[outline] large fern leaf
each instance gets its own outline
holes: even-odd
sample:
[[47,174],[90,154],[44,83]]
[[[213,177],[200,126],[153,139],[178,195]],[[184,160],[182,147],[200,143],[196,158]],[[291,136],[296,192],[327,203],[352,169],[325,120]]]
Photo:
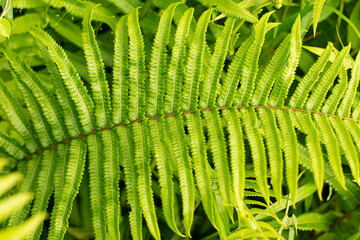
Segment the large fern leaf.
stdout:
[[[360,182],[359,161],[357,153],[360,149],[359,107],[354,104],[359,81],[360,55],[354,61],[349,57],[350,45],[337,52],[330,43],[302,78],[297,75],[302,43],[301,18],[297,17],[289,35],[285,37],[266,66],[259,66],[267,32],[278,24],[269,22],[272,12],[263,13],[258,20],[232,1],[224,1],[224,6],[218,1],[200,1],[221,10],[225,5],[234,6],[228,14],[256,23],[250,36],[240,43],[235,55],[230,57],[228,51],[237,20],[229,16],[217,36],[212,49],[206,33],[213,10],[207,10],[195,21],[193,17],[194,9],[184,10],[182,3],[173,3],[162,13],[152,46],[143,36],[136,1],[127,1],[121,5],[115,1],[109,1],[130,14],[120,18],[117,24],[109,19],[111,12],[90,2],[63,0],[58,2],[48,1],[52,6],[70,8],[74,15],[84,16],[82,38],[88,77],[83,80],[66,53],[45,31],[35,28],[29,32],[38,40],[42,58],[53,82],[54,90],[43,84],[36,71],[10,50],[2,49],[10,63],[14,78],[18,81],[21,99],[17,98],[7,86],[8,82],[0,81],[1,106],[7,118],[20,136],[21,142],[0,131],[0,153],[21,161],[27,158],[24,181],[18,191],[35,191],[35,201],[20,208],[11,216],[8,225],[14,226],[23,221],[30,211],[36,213],[47,209],[49,198],[53,193],[54,204],[50,222],[49,238],[64,239],[72,206],[79,189],[85,168],[89,175],[92,221],[95,237],[99,239],[119,239],[124,234],[118,225],[128,217],[131,235],[135,239],[143,239],[143,216],[150,234],[156,239],[162,239],[164,221],[175,234],[190,237],[196,230],[192,229],[197,206],[201,205],[210,222],[221,238],[278,236],[274,228],[281,228],[277,214],[286,204],[283,192],[290,193],[286,197],[292,205],[317,191],[321,200],[325,181],[329,181],[352,207],[355,201],[346,189],[355,187],[354,183],[349,184],[349,172],[358,185]],[[107,66],[91,19],[106,21],[115,31],[113,71],[112,78],[107,75]],[[327,228],[326,218],[315,214],[299,216],[299,228],[309,229],[309,218],[320,229]],[[299,187],[299,163],[312,171],[315,182]],[[230,221],[246,222],[236,231]],[[267,216],[279,222],[273,224],[262,221]],[[177,207],[176,196],[181,196],[181,212]],[[39,228],[32,237],[39,238],[41,233]],[[181,15],[173,26],[173,20],[180,11]],[[246,168],[245,162],[252,162],[253,168]],[[124,207],[121,200],[126,198],[128,205]],[[122,217],[121,207],[127,208]],[[274,198],[278,202],[270,207]],[[124,182],[124,190],[118,187]]]

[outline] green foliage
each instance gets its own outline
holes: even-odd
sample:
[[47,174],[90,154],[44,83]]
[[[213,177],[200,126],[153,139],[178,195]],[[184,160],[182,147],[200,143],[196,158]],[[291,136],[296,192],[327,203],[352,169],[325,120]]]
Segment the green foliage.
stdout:
[[9,22],[9,21],[4,18],[1,18],[0,21],[0,36],[3,36],[8,38],[9,36],[10,38],[11,30],[11,26]]
[[2,0],[1,3],[2,8],[2,12],[0,16],[0,36],[2,36],[8,38],[10,37],[11,31],[11,27],[13,20],[13,16],[12,1],[10,0]]
[[[335,234],[348,238],[359,230],[349,216],[359,214],[360,184],[359,156],[360,146],[360,111],[358,87],[360,79],[360,57],[354,25],[358,15],[344,11],[344,2],[338,7],[336,2],[314,1],[239,1],[231,0],[215,1],[201,0],[184,3],[175,1],[101,0],[92,1],[56,0],[20,0],[13,3],[14,8],[24,9],[25,13],[17,12],[9,36],[0,39],[2,57],[0,61],[0,155],[12,159],[12,167],[24,174],[24,181],[13,192],[22,196],[21,206],[13,209],[0,202],[0,207],[9,210],[4,232],[13,232],[30,214],[40,227],[24,231],[29,239],[179,239],[187,237],[196,239],[299,238],[329,237]],[[348,40],[353,40],[344,47],[343,28],[334,36],[325,30],[331,21],[328,17],[331,12],[348,22],[355,33],[349,31]],[[51,212],[50,220],[44,224],[39,220],[45,210]],[[314,34],[331,35],[329,43],[314,38]],[[34,202],[30,202],[22,192],[34,192]],[[335,228],[347,228],[347,232],[342,235]],[[358,4],[348,2],[349,6],[358,8]],[[312,24],[314,32],[308,31]]]
[[[32,200],[34,196],[32,193],[24,192],[20,192],[8,197],[3,197],[3,195],[8,193],[9,191],[23,180],[23,177],[20,173],[15,172],[9,173],[0,177],[0,196],[2,197],[0,200],[0,223],[2,223],[6,220],[18,209],[22,207]],[[44,212],[36,211],[36,214],[19,225],[15,226],[11,228],[0,229],[0,238],[6,240],[14,239],[19,240],[28,238],[36,232],[40,230],[39,226],[41,226],[45,218],[46,214]],[[0,170],[3,170],[7,162],[4,158],[0,158]]]

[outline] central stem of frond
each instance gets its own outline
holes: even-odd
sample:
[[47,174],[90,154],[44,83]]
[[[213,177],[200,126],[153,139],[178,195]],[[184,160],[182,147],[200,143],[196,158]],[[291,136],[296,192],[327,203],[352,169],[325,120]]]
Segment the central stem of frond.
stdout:
[[[360,120],[353,118],[335,115],[327,113],[321,112],[317,112],[312,110],[306,109],[301,109],[288,107],[266,106],[259,106],[253,105],[255,106],[237,106],[233,108],[240,109],[247,109],[251,108],[260,109],[286,110],[289,110],[297,112],[306,112],[312,114],[325,115],[329,117],[334,117],[332,118],[338,117],[344,120],[349,120],[357,122],[360,122]],[[75,138],[71,139],[67,139],[62,142],[57,144],[51,145],[48,149],[55,149],[60,144],[68,144],[74,139],[82,139],[87,137],[90,135],[94,135],[99,132],[112,129],[120,126],[124,126],[129,125],[136,122],[140,122],[142,121],[138,119],[127,124],[125,124],[120,122],[112,127],[104,127],[104,128],[97,131],[93,130],[90,134],[86,135],[80,135]],[[187,110],[179,113],[177,114],[190,114],[195,112],[191,110]],[[211,111],[214,109],[210,108],[204,108],[197,110],[200,112],[207,111]],[[167,117],[172,117],[176,115],[175,113],[170,113],[162,116],[162,117],[166,118]],[[234,107],[228,107],[222,106],[224,107],[217,107],[217,110],[221,110],[230,109]],[[153,116],[146,118],[149,120],[155,120],[160,116]],[[43,154],[43,153],[46,149],[41,149],[35,154],[39,155]],[[27,160],[31,160],[33,156],[34,155],[30,155],[25,158]]]

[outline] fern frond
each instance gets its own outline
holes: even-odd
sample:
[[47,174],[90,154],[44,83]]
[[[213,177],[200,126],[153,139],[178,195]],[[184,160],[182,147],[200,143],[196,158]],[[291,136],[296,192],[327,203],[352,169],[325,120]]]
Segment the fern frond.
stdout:
[[294,93],[292,95],[289,102],[289,105],[296,108],[301,108],[304,104],[307,99],[309,91],[310,91],[313,86],[318,80],[322,71],[323,71],[330,57],[332,46],[332,44],[328,44],[328,45],[316,62],[316,63],[312,65],[310,69],[303,78],[300,82]]
[[326,100],[323,105],[321,109],[322,112],[326,112],[330,114],[334,114],[337,108],[339,103],[343,97],[347,87],[348,83],[348,78],[346,68],[342,67],[339,74],[339,81],[334,87],[331,94]]
[[295,218],[297,222],[296,227],[297,229],[311,231],[313,230],[318,231],[326,231],[328,230],[333,219],[332,220],[331,216],[322,215],[318,213],[305,213]]
[[336,117],[337,118],[331,118],[330,121],[331,124],[334,129],[339,141],[341,146],[343,149],[345,153],[345,155],[351,169],[352,174],[354,178],[354,181],[358,184],[360,184],[360,175],[359,162],[358,155],[353,153],[357,151],[356,150],[355,146],[347,129],[344,123],[340,118]]
[[188,147],[186,137],[183,126],[184,126],[183,120],[180,115],[176,115],[175,118],[166,118],[165,120],[167,129],[169,130],[169,137],[171,144],[173,148],[173,152],[176,163],[179,178],[180,182],[180,189],[182,198],[183,208],[184,225],[186,232],[187,236],[191,237],[190,233],[191,227],[193,220],[193,214],[195,210],[195,193],[194,188],[195,188],[193,176],[192,165],[191,160],[188,154]]
[[105,239],[107,234],[105,221],[105,188],[103,180],[104,179],[103,164],[104,160],[103,153],[103,148],[100,135],[91,135],[87,138],[89,167],[90,185],[90,198],[92,214],[92,219],[95,237],[101,239]]
[[308,109],[312,109],[316,111],[319,110],[325,99],[326,94],[328,91],[332,83],[335,79],[339,72],[343,63],[345,57],[346,57],[350,50],[350,46],[347,46],[340,52],[336,58],[336,59],[329,69],[325,72],[323,76],[319,81],[306,103],[306,108]]
[[353,140],[358,150],[359,148],[360,150],[360,133],[359,124],[356,123],[351,121],[344,121],[346,128],[350,133],[353,138]]
[[105,131],[101,132],[101,136],[104,154],[104,164],[103,169],[107,169],[104,172],[104,186],[107,191],[105,191],[106,205],[106,222],[108,233],[112,239],[120,239],[119,224],[120,226],[120,204],[118,199],[120,198],[120,192],[118,184],[120,180],[120,165],[118,151],[118,145],[117,138],[115,130]]
[[40,148],[40,143],[35,137],[34,131],[32,126],[29,121],[24,111],[19,102],[6,86],[2,79],[0,79],[0,98],[2,103],[1,106],[5,113],[7,117],[11,122],[11,123],[16,130],[25,141],[25,145],[29,152],[33,153]]
[[40,80],[34,71],[28,66],[13,52],[9,50],[5,50],[3,53],[10,63],[14,71],[18,76],[18,80],[22,81],[22,83],[28,87],[37,101],[37,102],[41,107],[42,111],[50,126],[54,137],[56,141],[60,142],[67,138],[66,130],[63,122],[63,116],[59,106],[46,87],[43,86]]
[[113,77],[111,94],[112,112],[112,124],[117,124],[120,122],[127,123],[128,115],[127,108],[129,99],[128,98],[129,79],[128,58],[128,43],[127,20],[127,16],[122,16],[117,24],[115,32],[114,55],[114,60]]
[[221,0],[223,1],[217,0],[199,0],[202,4],[208,7],[212,7],[213,6],[218,10],[223,13],[230,16],[238,18],[243,19],[252,23],[253,23],[257,22],[257,18],[253,15],[241,5],[237,4],[230,0]]
[[148,131],[147,127],[146,122],[132,124],[132,129],[134,134],[135,146],[135,161],[137,168],[137,185],[141,208],[149,229],[154,238],[158,240],[161,238],[156,215],[153,197],[153,192],[151,186],[151,178],[150,163],[148,135]]
[[[218,112],[215,108],[215,110],[202,112],[206,122],[206,126],[208,131],[208,136],[213,160],[215,167],[216,174],[218,181],[219,189],[221,198],[225,205],[233,202],[231,187],[231,178],[226,149],[226,144],[224,134],[221,125],[221,120]],[[232,207],[227,207],[228,212],[231,219],[232,219],[233,211]]]
[[[203,207],[209,219],[216,229],[220,229],[221,226],[216,225],[216,217],[219,213],[218,207],[216,205],[214,194],[212,190],[211,181],[210,176],[208,170],[209,169],[206,152],[205,145],[205,141],[202,128],[200,121],[201,119],[199,113],[195,113],[186,115],[186,125],[187,125],[190,137],[190,145],[192,156],[194,163],[194,170],[197,183],[200,193],[202,200]],[[221,224],[223,224],[219,218]]]
[[240,120],[238,111],[234,109],[224,110],[222,113],[226,122],[227,122],[227,127],[229,135],[230,157],[231,163],[232,183],[235,199],[237,206],[240,210],[240,212],[244,212],[244,204],[243,204],[245,184],[245,178],[242,176],[245,176],[245,150],[244,145],[243,134]]
[[313,29],[314,35],[315,37],[317,27],[320,17],[321,12],[324,4],[325,2],[325,0],[314,0],[313,15]]
[[[75,37],[69,42],[71,47],[84,49],[85,59],[78,51],[64,50],[44,31],[36,28],[30,30],[38,45],[43,62],[27,64],[10,50],[3,50],[10,61],[10,70],[17,81],[21,96],[17,99],[9,90],[11,81],[0,81],[0,98],[5,120],[12,122],[12,128],[8,123],[3,130],[17,140],[0,131],[0,155],[7,155],[18,160],[20,169],[26,166],[25,179],[19,191],[36,191],[32,214],[45,210],[50,196],[54,192],[49,238],[63,239],[67,229],[72,205],[80,186],[86,164],[89,172],[82,186],[90,185],[90,193],[81,190],[80,201],[90,196],[88,214],[92,216],[92,227],[96,238],[120,239],[120,235],[137,239],[152,237],[159,239],[169,236],[171,231],[180,236],[191,237],[193,221],[198,227],[197,212],[203,210],[220,238],[281,236],[274,229],[286,229],[277,214],[311,195],[317,190],[320,200],[325,181],[334,187],[345,204],[354,207],[360,197],[347,191],[358,187],[350,181],[360,184],[358,152],[360,148],[359,102],[355,97],[360,77],[360,54],[354,62],[349,55],[350,45],[338,52],[330,43],[326,49],[316,49],[320,56],[307,72],[301,64],[301,71],[297,71],[302,47],[301,18],[297,17],[289,35],[284,39],[267,64],[263,66],[262,50],[268,48],[266,33],[279,24],[268,22],[272,12],[265,12],[252,28],[244,28],[251,36],[237,39],[237,30],[245,21],[236,22],[235,15],[212,27],[213,35],[206,33],[213,11],[209,9],[193,19],[194,10],[174,0],[166,3],[154,1],[160,8],[168,5],[160,17],[146,5],[139,17],[137,0],[129,0],[117,3],[113,0],[100,0],[108,6],[117,5],[130,13],[120,18],[115,27],[115,19],[105,19],[113,13],[88,1],[66,0],[47,0],[48,6],[63,7],[75,16],[84,16],[81,29],[69,20],[56,27],[57,17],[50,17],[50,25],[56,32],[66,28],[65,38]],[[108,35],[101,33],[97,35],[91,19],[108,22],[115,31],[114,55],[104,40]],[[31,208],[31,204],[27,204],[11,216],[9,223],[12,227],[25,219]],[[299,163],[312,171],[315,181],[299,187],[304,181],[299,176]],[[159,27],[142,32],[140,21]],[[219,1],[202,1],[206,4],[215,2],[218,10],[229,4],[228,0],[219,8]],[[234,56],[227,56],[228,49],[240,46]],[[127,198],[124,215],[129,218],[128,223],[121,215],[121,207]],[[245,5],[232,3],[234,13]],[[41,232],[40,228],[32,236],[37,239]],[[266,218],[276,219],[268,223],[260,221]],[[114,76],[107,79],[110,67]],[[237,217],[233,216],[233,207],[237,209]],[[286,223],[289,228],[294,231],[292,223]],[[240,228],[234,231],[234,224],[239,224]],[[283,183],[284,170],[287,187]],[[48,14],[58,11],[50,8]],[[142,215],[148,227],[143,226]],[[155,36],[152,44],[148,37]],[[49,72],[51,77],[42,81]],[[308,226],[304,217],[304,230]],[[181,205],[175,200],[181,197]],[[270,206],[273,199],[278,201]]]
[[41,54],[43,60],[52,78],[55,90],[55,93],[57,97],[57,101],[61,108],[64,114],[64,123],[67,129],[68,134],[72,137],[80,136],[81,131],[81,125],[77,116],[74,103],[66,92],[65,86],[62,81],[61,76],[57,68],[55,63],[51,59],[51,57],[44,44],[39,41],[37,41]]
[[190,7],[183,15],[180,20],[177,29],[175,36],[174,45],[172,51],[171,58],[168,70],[165,87],[164,110],[165,114],[173,113],[177,113],[179,111],[180,107],[178,99],[180,99],[181,93],[182,82],[182,78],[184,67],[184,61],[186,54],[186,39],[188,35],[190,29],[190,25],[194,9]]
[[331,166],[335,176],[343,187],[345,188],[345,181],[342,169],[341,161],[340,152],[338,145],[333,143],[337,143],[336,135],[335,134],[326,116],[321,116],[317,115],[315,116],[314,117],[316,122],[324,139],[326,149],[327,149],[328,156],[330,165]]
[[256,200],[249,199],[245,199],[244,202],[246,205],[255,205],[260,206],[265,208],[268,206],[264,203]]
[[242,68],[241,77],[240,83],[241,85],[236,94],[234,104],[237,105],[247,106],[252,94],[254,87],[255,83],[255,79],[258,71],[258,62],[260,55],[261,50],[265,40],[265,36],[267,28],[266,26],[269,19],[272,13],[273,12],[269,12],[264,15],[255,26],[254,31],[254,40],[247,51],[244,60],[244,64]]
[[91,26],[91,22],[94,11],[98,5],[96,5],[87,11],[83,20],[83,30],[82,34],[83,46],[85,56],[87,64],[90,81],[92,96],[92,101],[93,99],[95,109],[96,129],[100,129],[106,126],[111,127],[112,122],[111,119],[111,106],[109,92],[108,83],[106,79],[104,68],[104,64],[102,58],[98,45],[95,39],[95,33],[93,27]]
[[21,82],[18,79],[17,85],[21,93],[28,110],[34,125],[34,129],[36,133],[39,137],[39,140],[43,148],[48,148],[51,144],[55,143],[55,140],[50,130],[50,127],[47,121],[42,112],[42,110],[39,104],[30,91],[27,86],[26,86]]
[[68,226],[68,220],[72,207],[73,201],[75,197],[78,192],[84,169],[85,163],[85,157],[87,150],[85,142],[80,140],[72,140],[70,144],[69,150],[69,154],[70,155],[66,156],[67,160],[67,164],[65,176],[63,189],[57,203],[54,207],[54,211],[51,217],[49,236],[49,238],[54,239],[61,239],[64,237],[66,229]]
[[201,85],[199,97],[200,97],[199,104],[199,108],[204,108],[208,107],[213,108],[215,105],[215,101],[217,93],[218,84],[221,73],[221,71],[223,68],[230,40],[231,35],[235,21],[235,18],[229,18],[226,22],[225,26],[220,35],[217,39],[214,52],[212,56],[209,64],[204,71],[204,79]]
[[38,29],[32,29],[30,32],[33,36],[39,40],[45,45],[46,45],[50,54],[51,58],[56,64],[62,77],[65,86],[68,94],[73,101],[77,111],[80,122],[82,126],[83,133],[86,134],[90,133],[94,129],[93,124],[94,120],[92,115],[93,109],[93,103],[84,86],[75,68],[70,62],[63,49],[58,45],[55,42],[49,35],[42,30]]
[[269,103],[274,106],[283,106],[284,101],[288,94],[289,89],[291,84],[295,77],[295,72],[299,62],[301,51],[301,47],[302,43],[301,38],[301,30],[300,32],[301,23],[300,14],[295,21],[291,31],[290,40],[290,54],[286,68],[282,72],[280,78],[275,83],[269,98]]
[[307,135],[306,138],[306,145],[309,151],[309,153],[312,159],[312,169],[316,186],[317,186],[319,199],[322,199],[322,191],[324,183],[323,179],[324,177],[324,165],[323,156],[320,143],[320,137],[318,131],[315,127],[310,115],[299,112],[295,114],[299,123],[305,130]]
[[258,121],[254,109],[242,110],[241,115],[245,127],[245,131],[251,148],[255,174],[259,188],[267,204],[269,204],[269,192],[267,182],[267,163],[265,153],[265,149],[263,139],[259,132],[258,127],[257,129],[256,125]]
[[352,70],[351,78],[347,89],[345,93],[344,97],[341,102],[339,108],[338,106],[337,114],[341,116],[346,116],[346,117],[350,116],[351,107],[352,107],[355,98],[356,90],[358,86],[360,79],[360,54],[358,54],[355,61],[354,66]]
[[219,206],[217,206],[216,200],[213,192],[211,188],[210,170],[210,166],[207,160],[205,144],[203,132],[200,121],[201,119],[199,114],[195,113],[186,118],[187,126],[189,131],[191,148],[194,161],[195,174],[199,189],[202,199],[202,203],[205,211],[208,216],[211,223],[217,229],[219,234],[221,238],[225,238],[226,232],[223,219],[220,217],[220,213]]
[[[65,180],[65,176],[67,167],[69,151],[70,146],[68,143],[67,145],[63,145],[58,147],[57,152],[58,157],[55,168],[54,177],[54,205],[58,206],[59,204],[58,202],[60,201],[62,193],[64,189]],[[55,214],[55,212],[52,213]]]
[[129,44],[129,121],[133,121],[137,119],[143,119],[145,112],[144,113],[145,101],[145,62],[144,43],[139,24],[138,15],[138,9],[133,9],[127,18],[128,28],[128,34],[130,39]]
[[279,77],[282,71],[281,71],[284,66],[289,55],[290,49],[290,36],[287,36],[282,42],[272,57],[270,61],[267,65],[261,76],[258,80],[258,83],[255,90],[251,101],[253,105],[261,105],[265,104],[271,91],[273,85]]
[[[31,212],[33,216],[34,215],[40,212],[46,211],[49,201],[53,191],[53,175],[57,158],[57,150],[46,150],[42,156],[40,157],[39,161],[41,161],[41,169],[40,169],[36,187],[35,191],[36,193],[34,201]],[[28,238],[32,239],[39,239],[42,231],[42,223],[39,228]]]
[[137,179],[137,171],[135,162],[134,145],[132,133],[131,126],[126,126],[117,128],[117,132],[118,136],[123,140],[119,142],[120,146],[120,155],[122,159],[122,163],[124,167],[125,181],[127,194],[127,200],[131,208],[129,215],[129,219],[131,231],[131,234],[134,240],[138,240],[142,239],[142,217],[140,205],[139,200],[138,186]]
[[0,143],[1,149],[15,159],[20,160],[25,158],[29,153],[26,149],[24,149],[21,145],[16,139],[12,138],[6,134],[1,130],[0,131]]
[[152,116],[156,115],[158,116],[162,114],[163,104],[163,99],[166,76],[167,71],[166,48],[170,36],[171,24],[175,9],[179,4],[179,2],[170,5],[163,13],[160,19],[158,30],[155,37],[152,50],[149,73],[149,80],[147,92],[146,116]]
[[219,96],[217,101],[219,106],[224,106],[229,107],[233,105],[234,98],[237,88],[238,83],[240,79],[242,68],[245,60],[246,52],[247,51],[254,40],[254,35],[252,34],[243,42],[237,51],[232,62],[229,67],[229,69],[223,84],[222,84]]
[[[321,56],[321,55],[325,50],[324,48],[307,46],[303,46],[303,48],[316,55]],[[345,57],[343,64],[346,69],[353,68],[354,64],[354,62],[353,58],[349,55]],[[327,44],[330,44],[332,47],[332,52],[329,59],[330,62],[334,62],[339,51],[334,48],[332,43],[331,42]]]
[[287,185],[288,185],[292,201],[295,203],[296,196],[298,187],[298,177],[299,167],[297,150],[296,149],[298,140],[297,140],[293,122],[291,114],[289,110],[283,111],[276,111],[276,117],[279,127],[283,141],[282,145],[285,161],[285,166]]
[[276,124],[275,119],[275,113],[269,109],[259,109],[258,112],[259,118],[263,123],[264,133],[268,156],[269,161],[270,165],[270,173],[272,181],[272,184],[276,199],[280,201],[282,194],[282,187],[283,165],[283,159],[282,154],[279,134],[279,130]]
[[198,92],[200,77],[202,73],[204,53],[205,49],[205,35],[208,24],[211,14],[212,10],[210,8],[200,16],[202,17],[199,18],[195,33],[193,35],[185,65],[184,81],[183,85],[183,89],[181,98],[182,102],[181,107],[182,110],[192,110],[197,108],[197,100]]
[[152,121],[148,122],[149,134],[150,137],[153,142],[152,147],[158,170],[159,174],[159,179],[161,190],[161,196],[163,208],[163,212],[167,223],[174,232],[180,236],[184,237],[184,235],[178,230],[175,218],[174,195],[175,195],[174,190],[173,178],[172,173],[171,166],[167,160],[170,159],[169,153],[167,149],[169,148],[163,138],[165,134],[165,123],[161,118],[157,121]]

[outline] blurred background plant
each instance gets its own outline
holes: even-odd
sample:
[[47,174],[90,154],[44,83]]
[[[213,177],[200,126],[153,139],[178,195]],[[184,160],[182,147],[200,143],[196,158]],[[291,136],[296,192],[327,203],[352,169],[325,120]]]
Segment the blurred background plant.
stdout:
[[22,181],[23,177],[20,173],[16,172],[9,172],[9,169],[4,169],[7,162],[4,158],[0,158],[0,239],[7,240],[20,240],[25,239],[34,232],[42,223],[46,217],[46,213],[42,212],[35,215],[31,217],[24,222],[17,226],[10,228],[4,228],[4,224],[9,217],[18,209],[23,207],[29,202],[33,199],[33,194],[26,192],[20,192],[13,195],[10,194],[12,189]]

